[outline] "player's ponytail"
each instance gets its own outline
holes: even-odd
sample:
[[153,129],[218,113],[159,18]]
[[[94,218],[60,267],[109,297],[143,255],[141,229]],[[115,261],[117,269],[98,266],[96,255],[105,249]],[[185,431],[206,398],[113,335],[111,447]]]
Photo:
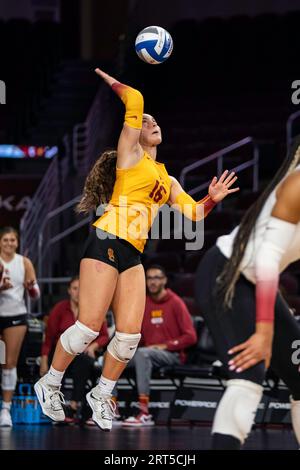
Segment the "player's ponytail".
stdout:
[[114,185],[116,178],[116,170],[117,154],[116,150],[110,150],[102,153],[102,154],[96,162],[87,177],[85,183],[82,197],[76,208],[76,212],[81,213],[87,213],[92,210],[96,210],[99,205],[108,203],[112,195]]

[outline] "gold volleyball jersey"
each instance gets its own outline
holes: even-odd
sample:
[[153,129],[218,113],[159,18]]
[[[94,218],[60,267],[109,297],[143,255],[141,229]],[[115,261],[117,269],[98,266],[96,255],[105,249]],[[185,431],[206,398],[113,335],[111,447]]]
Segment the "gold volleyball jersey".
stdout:
[[171,181],[164,164],[156,162],[145,152],[139,162],[132,167],[127,169],[122,169],[116,168],[116,179],[112,196],[110,201],[104,213],[93,225],[98,228],[108,232],[128,241],[141,252],[143,252],[149,231],[160,207],[168,201],[170,195]]

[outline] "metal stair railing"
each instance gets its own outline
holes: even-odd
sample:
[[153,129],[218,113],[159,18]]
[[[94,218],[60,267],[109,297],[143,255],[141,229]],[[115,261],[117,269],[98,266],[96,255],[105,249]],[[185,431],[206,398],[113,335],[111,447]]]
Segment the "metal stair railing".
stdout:
[[106,124],[107,115],[105,117],[107,106],[107,100],[109,96],[109,87],[101,86],[92,105],[84,123],[79,123],[74,126],[72,138],[73,160],[75,169],[77,170],[79,174],[85,176],[94,162],[101,148],[101,139],[105,140]]
[[62,140],[65,150],[65,156],[61,159],[57,156],[52,160],[37,189],[31,201],[30,207],[23,216],[20,222],[20,252],[29,257],[35,265],[37,259],[37,228],[41,222],[46,216],[48,212],[52,210],[59,202],[59,195],[62,184],[65,180],[69,171],[70,159],[70,147],[69,138],[66,133]]
[[[259,156],[259,148],[252,137],[247,137],[212,154],[183,168],[180,174],[180,183],[184,189],[185,186],[187,174],[212,161],[217,160],[217,176],[220,177],[223,171],[224,157],[233,151],[246,145],[252,144],[253,148],[253,158],[233,168],[231,171],[240,172],[248,168],[253,167],[253,180],[252,187],[253,191],[258,191],[258,178]],[[209,180],[188,191],[191,196],[199,192],[208,187],[211,181]],[[217,211],[222,211],[222,203],[217,205]]]
[[57,156],[53,160],[49,166],[32,199],[30,207],[23,216],[20,223],[20,249],[21,253],[29,257],[35,265],[37,259],[37,237],[38,227],[48,212],[54,207],[57,202],[57,187],[59,180],[59,164]]
[[[20,229],[20,249],[21,253],[30,257],[35,265],[38,261],[38,228],[43,221],[59,204],[59,196],[60,186],[62,186],[70,169],[70,163],[79,175],[86,175],[97,154],[101,146],[101,141],[105,141],[105,115],[107,107],[108,87],[102,86],[99,90],[95,98],[88,114],[85,122],[74,126],[72,135],[65,135],[63,139],[63,144],[65,148],[65,157],[60,160],[56,158],[52,161],[37,190],[32,200],[31,206],[26,212],[21,220]],[[49,243],[46,234],[43,235],[44,244]],[[68,233],[64,231],[63,234],[67,235]],[[61,236],[57,233],[56,237]]]
[[[49,222],[62,213],[67,210],[74,207],[80,200],[80,195],[79,195],[66,203],[49,212],[45,217],[42,223],[38,232],[38,241],[37,270],[37,274],[39,278],[43,276],[43,267],[42,263],[46,256],[50,247],[83,226],[92,221],[92,215],[91,213],[86,217],[78,222],[70,226],[66,229],[60,232],[55,235],[50,237],[45,240],[44,235],[45,230]],[[52,277],[51,270],[51,266],[48,270],[50,277]]]
[[[58,242],[85,225],[91,223],[94,215],[91,213],[86,217],[53,236],[48,236],[48,231],[46,238],[44,235],[48,224],[53,221],[53,219],[69,209],[74,207],[79,201],[81,196],[80,195],[49,212],[44,218],[42,223],[38,232],[37,257],[37,278],[42,279],[45,274],[52,279],[52,259],[48,257],[49,250]],[[40,298],[38,302],[39,310],[41,310],[42,304],[42,299]],[[49,262],[45,262],[46,259]]]

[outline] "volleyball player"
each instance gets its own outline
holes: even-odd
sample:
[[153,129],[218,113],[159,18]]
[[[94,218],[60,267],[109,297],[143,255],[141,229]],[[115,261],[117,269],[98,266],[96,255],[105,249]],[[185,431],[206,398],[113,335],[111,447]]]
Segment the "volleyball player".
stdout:
[[207,215],[218,201],[239,188],[230,189],[237,178],[233,173],[224,172],[220,179],[213,178],[208,195],[198,203],[185,193],[177,180],[169,176],[164,165],[156,161],[157,147],[162,141],[161,130],[154,118],[148,114],[143,114],[143,97],[140,92],[119,82],[99,69],[95,71],[105,81],[122,100],[126,108],[125,121],[119,138],[117,151],[104,152],[95,164],[87,178],[82,199],[79,205],[79,211],[87,212],[101,204],[110,202],[105,212],[94,224],[94,229],[88,239],[80,265],[79,317],[76,323],[62,334],[58,342],[51,367],[48,373],[36,383],[35,389],[44,413],[55,421],[64,421],[63,401],[60,386],[64,372],[75,356],[83,351],[97,336],[110,305],[114,313],[116,328],[115,334],[108,346],[99,384],[88,393],[87,400],[93,411],[93,419],[101,429],[107,431],[111,429],[115,405],[111,398],[112,391],[118,379],[135,352],[141,336],[140,331],[145,305],[145,276],[140,256],[143,251],[152,221],[161,206],[166,203],[173,204],[186,215],[195,220]]
[[214,449],[239,449],[246,439],[251,429],[257,409],[262,397],[265,372],[270,366],[285,383],[291,392],[291,412],[292,422],[296,437],[300,445],[300,376],[297,364],[292,359],[294,341],[300,339],[300,327],[278,290],[279,274],[293,262],[300,259],[300,140],[298,139],[270,184],[246,213],[241,222],[229,235],[222,236],[217,240],[216,245],[205,254],[199,265],[196,278],[196,296],[204,317],[214,339],[218,354],[228,371],[229,377],[226,390],[217,408],[212,429]]
[[10,412],[13,396],[17,381],[17,364],[20,351],[27,329],[27,311],[24,299],[24,293],[26,289],[32,298],[37,299],[40,294],[33,265],[29,259],[16,253],[18,246],[18,233],[13,227],[6,227],[0,231],[0,262],[3,271],[0,289],[0,332],[5,345],[6,352],[5,363],[2,367],[2,380],[1,384],[2,392],[2,408],[0,414],[0,426],[12,426],[11,416]]

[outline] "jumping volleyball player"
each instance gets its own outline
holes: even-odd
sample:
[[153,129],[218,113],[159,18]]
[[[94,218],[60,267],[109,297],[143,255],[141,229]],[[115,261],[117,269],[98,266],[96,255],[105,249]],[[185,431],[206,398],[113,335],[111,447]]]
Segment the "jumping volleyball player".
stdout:
[[270,184],[254,204],[249,208],[241,222],[230,234],[220,237],[213,248],[209,250],[201,261],[197,272],[196,295],[203,314],[214,339],[219,356],[228,369],[229,378],[226,389],[216,412],[212,429],[213,437],[213,449],[239,449],[249,434],[263,393],[262,385],[266,369],[270,366],[286,384],[291,392],[291,413],[293,428],[297,439],[300,445],[300,382],[299,365],[292,362],[293,342],[300,339],[300,327],[290,312],[289,307],[278,292],[279,274],[291,263],[300,259],[300,140],[298,140],[288,155],[282,166]]
[[0,233],[0,262],[2,273],[2,278],[0,284],[0,333],[5,344],[6,353],[5,356],[5,363],[2,367],[2,408],[0,414],[0,426],[12,427],[12,421],[10,412],[12,399],[17,381],[17,364],[20,351],[27,329],[27,311],[24,299],[25,288],[32,298],[37,299],[40,295],[33,265],[29,259],[16,253],[18,246],[18,233],[13,227],[4,227]]
[[36,383],[35,389],[44,413],[55,421],[64,421],[63,398],[60,388],[62,378],[66,369],[76,354],[80,354],[98,335],[107,311],[111,305],[114,313],[116,328],[115,334],[108,346],[99,384],[86,395],[93,412],[92,418],[102,430],[110,431],[114,412],[114,403],[111,399],[111,393],[118,379],[135,352],[141,336],[140,332],[145,306],[145,273],[140,259],[152,221],[160,206],[166,203],[173,204],[186,215],[195,220],[207,215],[218,201],[239,188],[229,189],[237,178],[233,173],[224,172],[218,182],[216,176],[209,187],[209,194],[197,203],[186,193],[175,179],[169,176],[163,164],[156,162],[157,146],[162,142],[161,131],[154,118],[148,114],[143,114],[143,98],[140,92],[119,82],[99,69],[95,72],[108,83],[126,106],[125,122],[119,138],[117,151],[104,152],[94,166],[86,180],[83,197],[78,207],[79,211],[87,212],[101,204],[109,202],[106,212],[94,223],[95,229],[89,236],[80,265],[80,288],[78,321],[61,335],[49,373]]

